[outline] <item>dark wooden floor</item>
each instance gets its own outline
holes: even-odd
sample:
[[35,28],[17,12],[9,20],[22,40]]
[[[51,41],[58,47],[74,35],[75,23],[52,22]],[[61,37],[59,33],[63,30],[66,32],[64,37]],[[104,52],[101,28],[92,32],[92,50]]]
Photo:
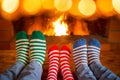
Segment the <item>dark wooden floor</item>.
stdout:
[[[96,38],[100,40],[102,46],[100,58],[101,59],[101,63],[106,67],[112,71],[117,75],[120,77],[120,50],[119,52],[120,48],[120,44],[116,44],[110,43],[103,38],[97,36]],[[1,73],[11,66],[15,61],[15,59],[16,51],[14,50],[0,50],[0,73]],[[62,36],[64,37],[46,37],[47,41],[47,50],[53,45],[57,44],[57,46],[58,44],[60,48],[61,46],[61,45],[65,44],[71,49],[72,49],[72,45],[74,41],[80,38],[80,36],[72,37],[68,37]],[[46,79],[48,72],[48,52],[47,54],[48,50],[46,53],[45,63],[44,61],[43,70],[42,80],[46,80]],[[72,53],[71,54],[71,58],[70,63],[73,74],[76,80],[75,71],[75,67],[74,65]],[[59,72],[58,80],[62,80],[62,77]],[[83,37],[85,38],[88,40],[90,38],[92,37],[87,38],[88,37]],[[94,37],[96,36],[91,36]]]

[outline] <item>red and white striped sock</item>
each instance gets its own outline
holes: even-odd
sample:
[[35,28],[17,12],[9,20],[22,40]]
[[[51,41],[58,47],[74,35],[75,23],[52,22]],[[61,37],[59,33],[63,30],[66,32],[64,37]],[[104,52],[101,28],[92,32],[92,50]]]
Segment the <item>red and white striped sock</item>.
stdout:
[[70,49],[66,46],[62,46],[61,50],[60,51],[60,69],[64,80],[74,80],[70,67],[69,60],[70,62],[69,58],[70,60]]
[[58,46],[54,46],[50,48],[48,53],[49,63],[49,68],[47,80],[57,80],[57,76],[59,67],[59,53]]

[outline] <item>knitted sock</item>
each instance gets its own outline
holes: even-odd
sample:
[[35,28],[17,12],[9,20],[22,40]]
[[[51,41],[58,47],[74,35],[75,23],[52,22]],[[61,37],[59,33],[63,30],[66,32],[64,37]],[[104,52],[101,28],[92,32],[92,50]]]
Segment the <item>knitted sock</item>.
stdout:
[[54,46],[50,48],[48,53],[49,63],[49,68],[47,80],[57,80],[57,76],[59,67],[59,53],[58,46]]
[[73,47],[73,53],[74,61],[76,68],[76,74],[79,80],[81,79],[84,80],[96,80],[96,79],[92,72],[89,68],[87,62],[87,53],[86,40],[82,38],[82,39],[77,40],[74,44]]
[[88,43],[88,61],[90,69],[91,69],[98,80],[120,80],[120,78],[117,76],[112,72],[105,67],[100,63],[99,54],[100,56],[100,42],[96,39],[93,38],[89,40]]
[[29,46],[28,37],[26,33],[27,32],[21,31],[20,33],[19,31],[16,35],[16,49],[17,55],[16,56],[16,60],[22,62],[20,63],[27,64],[28,62],[28,52],[27,54]]
[[41,65],[43,65],[44,60],[45,60],[46,46],[46,41],[44,35],[39,31],[33,31],[32,36],[31,34],[30,47],[30,61],[35,61],[39,63]]
[[66,46],[62,46],[61,50],[60,51],[60,67],[63,78],[63,80],[74,80],[70,67],[69,60],[70,62],[70,49]]

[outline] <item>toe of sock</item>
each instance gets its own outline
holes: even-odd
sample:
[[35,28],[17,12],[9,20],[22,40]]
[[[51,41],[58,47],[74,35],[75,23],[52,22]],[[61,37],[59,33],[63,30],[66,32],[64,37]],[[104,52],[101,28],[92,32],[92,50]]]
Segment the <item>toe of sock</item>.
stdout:
[[78,46],[86,45],[86,39],[82,38],[78,40],[74,43],[73,48],[80,47]]
[[70,52],[70,48],[68,46],[64,45],[61,47],[61,51],[64,50]]
[[49,50],[48,53],[54,50],[58,50],[58,46],[56,45],[52,46]]
[[93,46],[95,46],[99,48],[101,47],[100,44],[100,43],[97,39],[93,38],[88,41],[88,45]]
[[16,40],[23,39],[27,39],[28,37],[26,32],[24,31],[20,31],[22,32],[18,32],[16,35]]
[[38,31],[33,31],[31,38],[32,39],[40,39],[45,40],[45,37],[42,32]]

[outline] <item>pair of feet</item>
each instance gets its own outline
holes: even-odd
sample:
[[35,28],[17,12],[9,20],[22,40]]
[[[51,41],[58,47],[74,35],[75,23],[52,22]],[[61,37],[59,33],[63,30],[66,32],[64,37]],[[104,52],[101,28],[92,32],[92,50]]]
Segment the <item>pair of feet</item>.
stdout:
[[[41,65],[43,64],[45,56],[46,50],[46,41],[44,35],[39,31],[33,31],[32,36],[31,34],[30,41],[27,34],[27,33],[23,31],[19,32],[16,34],[16,51],[17,53],[16,58],[17,56],[16,60],[24,64],[27,64],[32,61],[36,61],[37,62]],[[29,55],[28,53],[30,49],[30,53]],[[30,54],[30,62],[29,60],[29,56]]]
[[51,80],[57,80],[57,75],[60,68],[61,73],[63,77],[63,80],[74,80],[70,67],[70,62],[69,64],[70,58],[70,49],[66,46],[65,45],[61,47],[61,50],[58,49],[58,46],[54,45],[56,46],[52,46],[49,50],[48,53],[49,63],[48,78],[46,79]]
[[74,43],[73,48],[73,52],[74,62],[76,67],[76,71],[78,75],[79,80],[81,78],[83,80],[89,79],[90,80],[96,80],[95,75],[94,77],[92,70],[91,72],[90,65],[91,65],[95,63],[100,63],[99,54],[100,56],[100,42],[96,39],[93,38],[88,41],[88,46],[86,40],[86,39],[83,38],[78,40]]

